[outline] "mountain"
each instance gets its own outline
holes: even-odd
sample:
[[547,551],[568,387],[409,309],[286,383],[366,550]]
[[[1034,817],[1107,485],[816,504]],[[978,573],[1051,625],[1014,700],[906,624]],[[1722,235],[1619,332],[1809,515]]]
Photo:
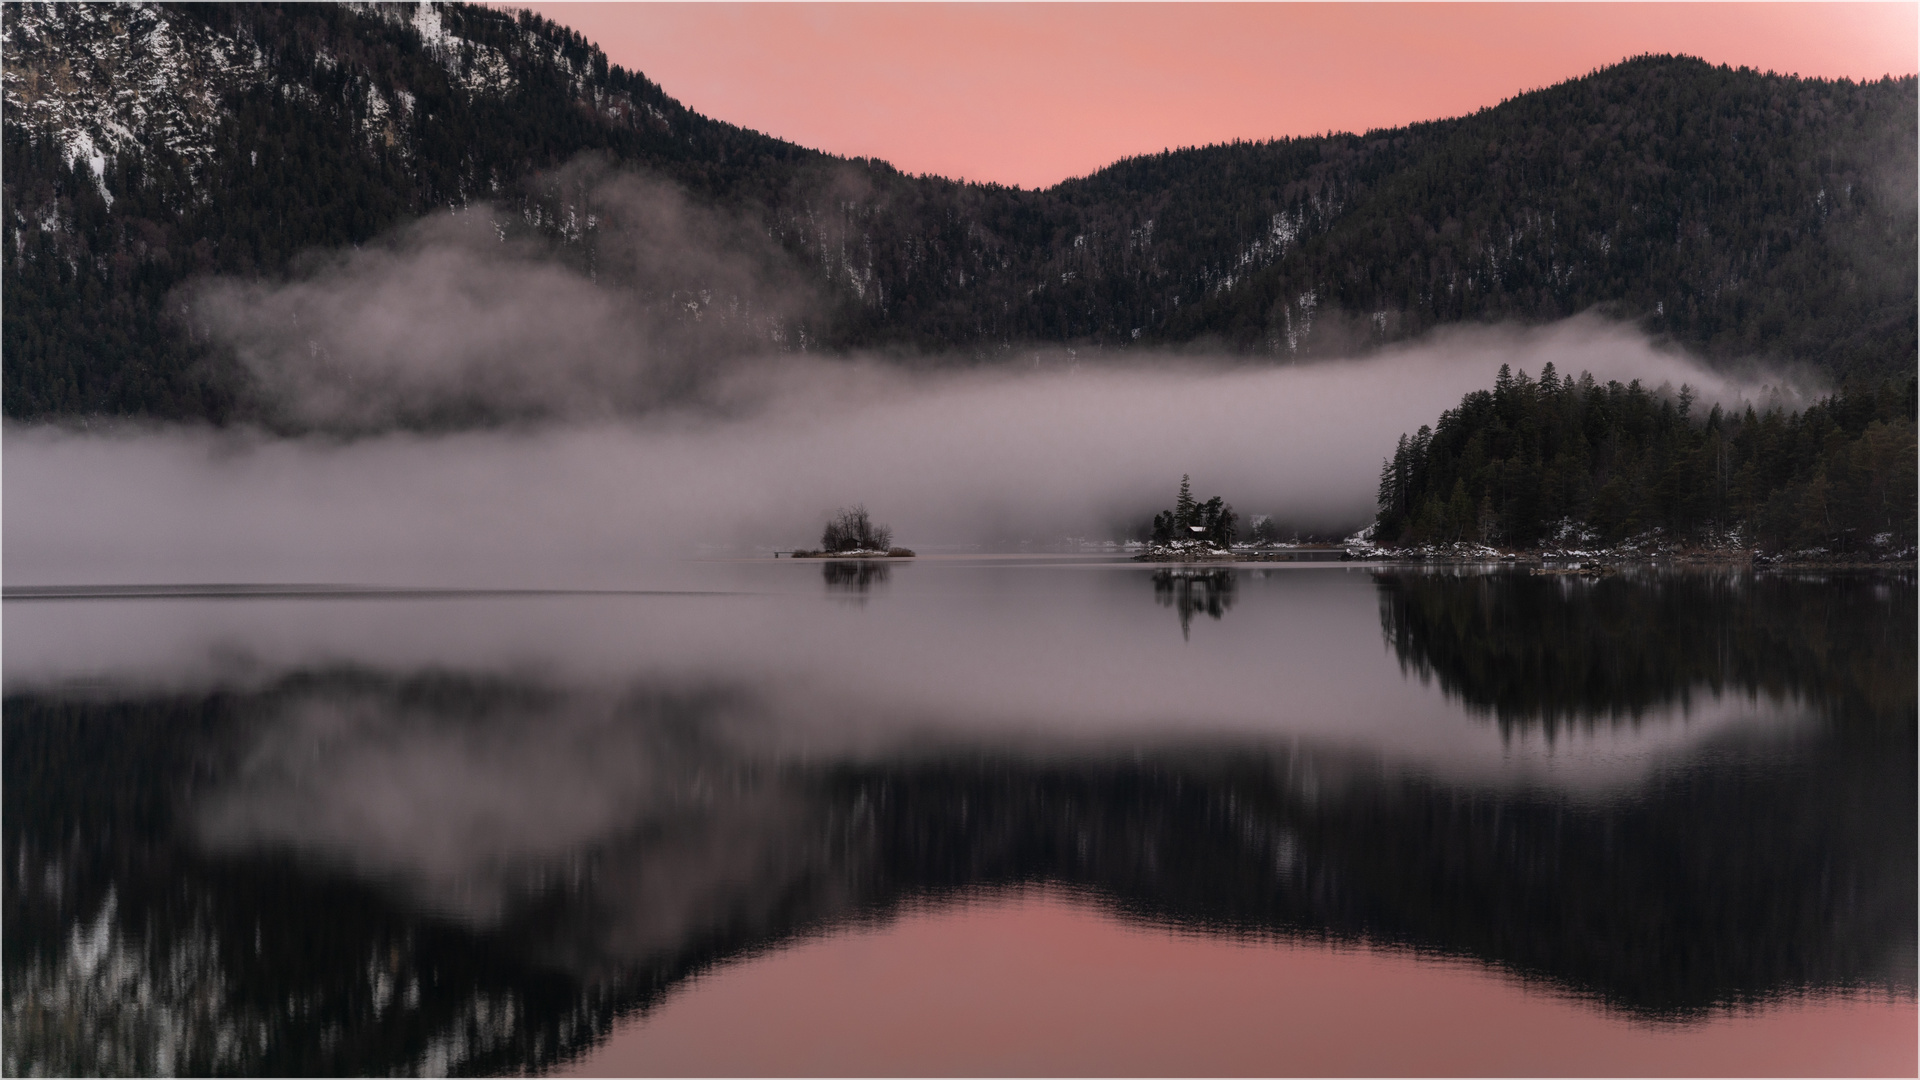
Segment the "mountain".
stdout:
[[[755,325],[758,349],[869,349],[924,362],[985,362],[1040,343],[1111,352],[1147,346],[1223,350],[1270,362],[1361,351],[1454,322],[1545,321],[1595,309],[1712,358],[1807,362],[1840,379],[1912,372],[1916,346],[1916,79],[1860,83],[1792,78],[1669,56],[1644,56],[1461,118],[1389,130],[1207,147],[1138,157],[1041,191],[909,176],[878,160],[839,158],[695,114],[573,32],[534,16],[459,5],[4,5],[3,345],[0,391],[9,418],[104,414],[232,420],[258,409],[232,355],[194,331],[179,288],[206,274],[272,282],[298,270],[306,253],[366,244],[411,220],[451,208],[490,206],[574,267],[599,266],[591,192],[563,182],[569,162],[647,173],[766,241],[783,272],[805,283],[809,302],[785,320]],[[726,286],[695,271],[639,285],[689,320],[729,308]]]

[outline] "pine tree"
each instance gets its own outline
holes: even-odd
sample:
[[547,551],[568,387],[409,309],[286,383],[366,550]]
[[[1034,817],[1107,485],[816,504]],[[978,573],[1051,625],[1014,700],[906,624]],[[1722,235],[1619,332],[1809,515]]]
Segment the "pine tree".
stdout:
[[1173,541],[1175,527],[1172,513],[1168,511],[1161,511],[1154,517],[1150,537],[1150,542],[1155,545],[1164,545],[1169,544]]
[[1183,474],[1173,513],[1174,532],[1183,535],[1194,522],[1194,514],[1196,505],[1191,493],[1189,475]]

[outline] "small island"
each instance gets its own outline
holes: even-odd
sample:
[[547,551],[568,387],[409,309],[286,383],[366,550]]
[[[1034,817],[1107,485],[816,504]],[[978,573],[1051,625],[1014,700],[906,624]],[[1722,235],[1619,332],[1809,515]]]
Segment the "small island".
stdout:
[[1235,559],[1233,548],[1239,520],[1231,506],[1218,496],[1201,503],[1192,496],[1190,476],[1183,475],[1174,508],[1158,513],[1154,518],[1147,550],[1134,557],[1139,561],[1180,562]]
[[911,549],[892,546],[892,532],[888,525],[874,523],[864,505],[841,509],[830,518],[823,531],[820,546],[817,550],[799,549],[792,552],[792,558],[827,558],[842,559],[881,558],[910,558],[916,555]]

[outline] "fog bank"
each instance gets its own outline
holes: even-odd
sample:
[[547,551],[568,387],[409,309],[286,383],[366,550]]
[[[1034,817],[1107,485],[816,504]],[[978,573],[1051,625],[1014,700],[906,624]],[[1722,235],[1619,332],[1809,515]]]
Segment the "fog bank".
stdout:
[[774,240],[744,220],[690,200],[671,185],[584,158],[541,178],[538,197],[515,211],[491,205],[423,218],[361,248],[306,256],[283,281],[201,280],[179,296],[190,332],[236,358],[249,402],[276,432],[128,426],[101,431],[10,425],[4,431],[4,573],[9,584],[277,582],[515,586],[622,586],[647,559],[811,546],[834,508],[863,502],[903,545],[928,548],[1111,537],[1168,504],[1184,473],[1202,498],[1221,494],[1244,515],[1269,514],[1294,527],[1352,530],[1370,520],[1379,467],[1398,439],[1493,381],[1500,365],[1694,389],[1705,403],[1760,396],[1762,387],[1710,371],[1620,325],[1583,317],[1540,329],[1456,328],[1366,358],[1287,367],[1253,366],[1243,357],[1162,356],[1131,350],[1081,363],[1068,351],[1023,364],[911,372],[886,361],[812,354],[803,333],[824,300]]
[[394,432],[350,439],[158,427],[92,431],[12,425],[4,431],[5,573],[8,584],[258,581],[495,585],[616,585],[630,582],[635,563],[653,558],[810,545],[832,508],[862,501],[908,546],[994,544],[1077,535],[1102,537],[1170,502],[1182,474],[1191,474],[1197,494],[1222,494],[1244,514],[1271,513],[1298,524],[1345,528],[1368,521],[1381,461],[1400,434],[1432,422],[1466,392],[1490,386],[1501,363],[1536,374],[1549,361],[1563,373],[1693,387],[1703,401],[1733,402],[1764,391],[1661,350],[1631,331],[1583,318],[1532,331],[1460,330],[1363,359],[1284,368],[1208,365],[1186,358],[1137,357],[1130,365],[1024,372],[1005,368],[916,375],[877,363],[778,357],[737,364],[700,408],[660,407],[636,416],[433,434]]
[[233,354],[245,379],[241,390],[254,408],[289,429],[359,433],[421,427],[477,426],[501,420],[594,421],[695,398],[734,364],[790,337],[795,319],[821,306],[820,298],[771,239],[744,220],[695,203],[666,181],[629,173],[609,173],[606,164],[584,157],[541,178],[545,199],[518,210],[487,204],[417,220],[364,247],[306,255],[285,282],[212,277],[193,282],[177,298],[193,335]]

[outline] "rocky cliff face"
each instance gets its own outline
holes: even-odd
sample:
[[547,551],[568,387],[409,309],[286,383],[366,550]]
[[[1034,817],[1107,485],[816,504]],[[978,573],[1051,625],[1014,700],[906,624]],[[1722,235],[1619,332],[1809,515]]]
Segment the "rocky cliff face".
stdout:
[[[4,50],[4,101],[7,127],[26,137],[55,144],[68,163],[87,166],[98,181],[114,155],[165,152],[203,169],[216,153],[219,125],[232,118],[235,95],[258,88],[317,104],[324,95],[311,76],[335,74],[328,96],[347,106],[344,116],[370,145],[410,151],[416,96],[404,78],[382,77],[387,65],[355,48],[335,56],[327,39],[268,42],[271,55],[255,37],[260,27],[240,17],[223,22],[167,5],[139,2],[109,5],[80,3],[8,4],[0,37]],[[461,35],[467,21],[446,19],[439,4],[347,4],[344,10],[389,29],[384,47],[423,54],[444,70],[447,86],[471,97],[507,98],[520,84],[517,68],[536,55],[564,74],[573,93],[611,121],[664,129],[667,115],[657,106],[605,88],[605,58],[548,24],[521,24],[505,48]],[[500,17],[496,31],[516,25]]]
[[[7,124],[55,144],[69,163],[82,164],[103,184],[108,157],[162,149],[202,169],[215,153],[214,134],[233,91],[269,81],[272,73],[264,55],[252,41],[235,39],[152,4],[106,5],[72,3],[43,5],[8,5],[0,42],[4,58],[4,104]],[[102,186],[102,198],[111,204],[113,194]]]

